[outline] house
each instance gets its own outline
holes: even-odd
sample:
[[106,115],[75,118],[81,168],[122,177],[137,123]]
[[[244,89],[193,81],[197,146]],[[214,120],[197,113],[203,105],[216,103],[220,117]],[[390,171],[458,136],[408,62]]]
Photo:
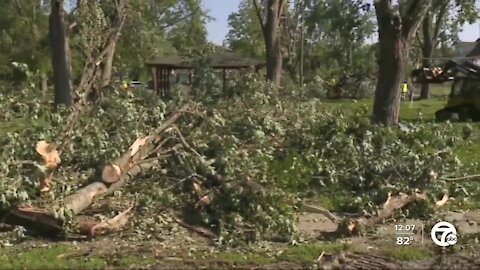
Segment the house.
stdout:
[[476,42],[471,42],[459,41],[454,48],[455,57],[459,57],[466,56],[475,46]]

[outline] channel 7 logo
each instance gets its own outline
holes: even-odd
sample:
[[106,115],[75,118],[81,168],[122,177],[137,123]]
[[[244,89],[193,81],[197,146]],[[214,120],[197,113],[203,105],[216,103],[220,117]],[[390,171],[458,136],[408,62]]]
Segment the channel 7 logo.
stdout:
[[458,240],[457,235],[457,231],[454,225],[448,222],[443,221],[435,224],[432,228],[431,233],[431,237],[434,243],[440,247],[444,247],[451,246],[456,244]]

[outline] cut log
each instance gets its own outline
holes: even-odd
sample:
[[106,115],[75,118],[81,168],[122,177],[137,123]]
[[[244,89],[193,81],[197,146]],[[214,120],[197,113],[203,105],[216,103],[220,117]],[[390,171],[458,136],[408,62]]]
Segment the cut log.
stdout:
[[123,174],[128,171],[140,160],[147,158],[155,148],[161,137],[162,133],[166,131],[171,126],[176,122],[183,112],[187,109],[187,105],[185,105],[178,111],[173,113],[171,117],[168,119],[149,136],[137,138],[136,140],[128,149],[124,154],[105,166],[102,172],[102,180],[106,183],[114,183],[120,180]]
[[[65,211],[70,211],[75,215],[80,213],[87,208],[99,197],[111,194],[123,186],[126,182],[142,172],[147,170],[154,165],[151,163],[145,163],[134,167],[117,182],[108,187],[103,182],[94,182],[78,190],[74,193],[66,197],[62,206],[64,207]],[[12,209],[4,218],[5,222],[9,224],[20,225],[24,226],[28,229],[47,235],[55,235],[63,231],[63,227],[64,221],[56,217],[51,211],[30,207],[20,206]]]
[[415,192],[410,195],[404,194],[400,194],[396,196],[391,196],[388,202],[384,204],[383,208],[375,218],[369,219],[369,224],[371,225],[383,223],[387,219],[391,218],[395,214],[395,210],[396,211],[409,205],[412,203],[420,201],[427,200],[427,197],[425,193]]
[[[112,166],[107,165],[102,172],[102,180],[90,184],[81,188],[69,196],[65,197],[61,206],[65,213],[79,214],[91,205],[98,197],[109,195],[122,187],[136,176],[150,169],[157,164],[159,160],[169,157],[170,155],[156,156],[151,159],[146,159],[151,155],[155,154],[158,149],[164,132],[168,132],[168,128],[175,123],[175,122],[187,108],[186,104],[180,110],[176,112],[169,118],[149,136],[138,138],[128,149],[122,156],[114,160],[111,164]],[[14,207],[7,215],[12,224],[21,225],[33,230],[55,234],[63,230],[64,221],[49,210],[39,209],[28,207]],[[45,144],[41,142],[39,154],[43,154],[47,153]],[[182,145],[174,145],[167,149],[176,152]],[[93,231],[106,229],[99,225],[93,228]]]
[[403,208],[412,203],[420,201],[426,200],[427,198],[426,194],[415,191],[413,194],[409,195],[401,193],[397,195],[393,196],[389,195],[388,199],[384,205],[382,210],[380,210],[376,216],[371,218],[361,217],[362,218],[353,219],[349,218],[345,219],[340,223],[336,232],[341,235],[349,235],[349,236],[361,234],[365,231],[366,228],[374,226],[374,225],[383,223],[387,220],[393,217],[396,211]]
[[174,220],[181,226],[187,229],[197,233],[205,237],[212,239],[216,238],[217,236],[216,234],[207,228],[199,226],[195,226],[191,225],[180,219],[174,216]]
[[340,218],[332,213],[328,210],[327,209],[320,206],[315,206],[304,204],[302,204],[302,207],[305,212],[307,212],[321,214],[323,215],[336,224],[340,224],[339,223]]
[[127,182],[131,180],[136,176],[142,173],[147,171],[153,167],[158,163],[158,159],[157,161],[150,161],[152,162],[138,164],[134,166],[126,173],[122,175],[118,181],[110,185],[103,195],[103,196],[107,196],[112,194],[117,190],[124,186]]
[[52,215],[49,211],[32,207],[26,206],[19,206],[11,210],[3,217],[3,221],[8,224],[17,225],[23,226],[27,228],[31,228],[35,231],[42,234],[47,235],[55,235],[59,233],[63,230],[63,222]]
[[44,177],[41,180],[41,192],[48,192],[50,189],[51,184],[50,184],[54,174],[55,170],[61,162],[60,155],[55,144],[51,143],[46,143],[48,142],[42,140],[37,142],[36,149],[37,153],[41,156],[44,161],[45,165]]
[[450,198],[448,194],[444,194],[444,195],[441,200],[436,202],[435,204],[435,208],[439,208],[443,206],[448,202]]
[[93,203],[95,198],[100,195],[107,191],[107,187],[104,183],[98,182],[94,182],[78,190],[74,194],[67,196],[64,200],[64,208],[73,212],[73,214],[77,214],[81,212]]
[[134,206],[132,206],[108,220],[103,222],[88,222],[80,224],[79,227],[80,232],[92,238],[98,235],[106,233],[110,231],[118,230],[126,224],[130,215],[130,213]]

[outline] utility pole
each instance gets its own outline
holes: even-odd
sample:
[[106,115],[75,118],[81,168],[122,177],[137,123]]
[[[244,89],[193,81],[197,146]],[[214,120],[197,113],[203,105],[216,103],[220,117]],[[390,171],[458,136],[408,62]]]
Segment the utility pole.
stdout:
[[299,78],[300,87],[304,86],[303,85],[304,73],[304,24],[303,19],[301,16],[300,23],[301,23],[300,27],[301,31],[300,36],[300,63],[299,72],[300,80]]

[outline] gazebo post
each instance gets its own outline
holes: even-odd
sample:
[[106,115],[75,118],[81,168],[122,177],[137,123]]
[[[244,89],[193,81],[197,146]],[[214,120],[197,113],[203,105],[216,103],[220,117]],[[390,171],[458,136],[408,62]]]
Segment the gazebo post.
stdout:
[[223,68],[223,93],[226,93],[226,68]]
[[168,94],[169,96],[170,92],[170,76],[171,70],[170,67],[167,71],[166,78],[166,91]]
[[159,90],[158,95],[161,96],[162,96],[163,88],[163,67],[159,69]]
[[157,77],[158,75],[158,88],[157,95],[161,96],[162,94],[163,83],[162,80],[162,72],[163,68],[161,67],[159,67],[157,73],[158,73]]
[[153,89],[156,94],[158,94],[158,81],[157,66],[152,66],[151,69],[151,71],[153,79]]
[[166,68],[163,68],[162,71],[162,97],[165,97],[166,83],[165,75],[166,71]]

